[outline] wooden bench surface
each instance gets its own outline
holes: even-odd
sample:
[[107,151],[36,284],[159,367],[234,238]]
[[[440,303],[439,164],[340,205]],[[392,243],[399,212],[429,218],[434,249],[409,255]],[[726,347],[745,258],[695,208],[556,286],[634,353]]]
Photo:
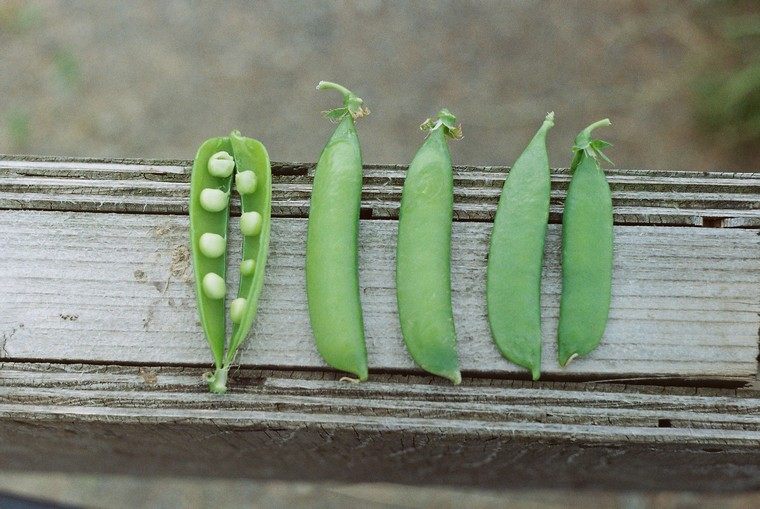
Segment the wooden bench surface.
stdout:
[[[484,276],[491,222],[507,168],[459,167],[455,169],[455,217],[452,259],[454,305],[464,386],[452,387],[417,370],[403,347],[395,308],[394,249],[403,167],[367,166],[360,231],[360,260],[371,382],[359,385],[344,384],[319,358],[309,332],[303,276],[306,219],[313,164],[274,164],[272,242],[260,312],[226,397],[208,395],[199,376],[212,360],[197,320],[188,245],[189,161],[87,160],[0,156],[0,454],[10,459],[7,468],[46,468],[135,472],[142,456],[155,459],[154,472],[197,474],[206,473],[209,455],[230,457],[216,475],[502,486],[589,486],[623,488],[747,489],[760,487],[760,391],[757,384],[760,313],[760,174],[609,170],[615,213],[615,266],[611,315],[602,346],[564,370],[556,364],[555,338],[560,278],[559,256],[562,204],[569,177],[566,170],[553,170],[552,206],[543,283],[544,370],[541,382],[528,382],[526,373],[502,358],[492,344],[485,315]],[[231,260],[239,258],[239,238],[233,217],[230,244]],[[743,468],[741,475],[725,475],[735,463]],[[96,452],[109,451],[109,459],[98,460]]]

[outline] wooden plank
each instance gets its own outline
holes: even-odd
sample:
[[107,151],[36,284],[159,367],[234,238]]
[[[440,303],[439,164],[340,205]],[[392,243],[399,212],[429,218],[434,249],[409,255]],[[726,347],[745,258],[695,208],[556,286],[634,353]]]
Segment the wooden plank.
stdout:
[[[0,330],[0,355],[7,359],[37,359],[118,363],[209,364],[211,358],[197,322],[187,239],[187,217],[171,216],[14,211],[1,211],[0,220]],[[544,373],[548,376],[618,377],[659,376],[704,377],[750,377],[757,372],[760,291],[760,237],[753,230],[616,226],[616,254],[611,318],[603,343],[593,354],[563,370],[556,365],[555,339],[559,286],[559,225],[549,226],[544,277]],[[242,365],[288,368],[325,368],[312,343],[306,310],[303,269],[305,242],[305,219],[279,218],[273,221],[271,254],[258,319],[241,360]],[[461,364],[466,373],[499,376],[525,375],[502,358],[490,341],[483,293],[489,224],[456,222],[453,234],[453,285]],[[361,221],[361,274],[370,366],[375,370],[416,371],[403,346],[396,315],[393,278],[395,221]],[[239,258],[237,220],[231,223],[231,260]],[[233,263],[230,280],[237,281],[236,267]]]
[[383,375],[365,384],[348,384],[318,373],[237,372],[235,391],[223,397],[207,394],[198,369],[184,368],[97,366],[6,363],[0,367],[0,450],[4,468],[23,469],[241,477],[470,486],[491,488],[530,487],[734,491],[760,488],[760,398],[720,389],[715,396],[662,394],[643,387],[606,391],[589,385],[559,390],[546,383],[502,382],[510,385],[486,387],[466,378],[462,387],[452,387],[432,380]]
[[[0,208],[11,209],[186,214],[189,185],[189,164],[164,164],[160,161],[102,162],[95,160],[18,160],[0,155]],[[702,225],[744,228],[760,227],[760,174],[748,174],[646,171],[645,170],[608,170],[617,224],[647,224]],[[458,167],[455,172],[455,217],[460,220],[491,221],[507,169],[498,167]],[[273,210],[275,215],[303,217],[307,214],[313,165],[276,163],[274,167]],[[368,165],[365,171],[363,207],[374,218],[396,218],[405,167]],[[552,222],[559,222],[569,176],[566,169],[553,170]],[[238,212],[237,202],[233,199],[233,211]]]

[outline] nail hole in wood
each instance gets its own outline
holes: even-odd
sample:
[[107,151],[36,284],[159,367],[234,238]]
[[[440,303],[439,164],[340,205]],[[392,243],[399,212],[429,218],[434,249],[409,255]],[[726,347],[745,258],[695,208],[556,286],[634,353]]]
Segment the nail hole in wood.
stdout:
[[724,226],[724,220],[727,218],[721,217],[703,217],[702,219],[703,227],[707,227],[720,228]]

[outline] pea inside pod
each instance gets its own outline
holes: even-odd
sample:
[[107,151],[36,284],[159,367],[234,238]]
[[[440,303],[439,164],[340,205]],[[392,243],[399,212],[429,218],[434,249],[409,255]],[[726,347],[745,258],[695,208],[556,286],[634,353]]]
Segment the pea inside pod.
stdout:
[[428,120],[420,127],[430,133],[410,164],[405,178],[399,214],[396,267],[397,304],[403,339],[411,356],[420,367],[433,374],[447,378],[458,385],[461,381],[456,344],[456,336],[451,297],[451,236],[453,213],[453,174],[447,138],[461,138],[461,128],[452,114],[446,109],[440,111],[437,118]]
[[601,151],[610,144],[590,137],[596,127],[612,125],[607,118],[590,125],[578,134],[573,148],[575,155],[571,165],[572,178],[567,193],[563,214],[562,245],[562,287],[558,333],[558,355],[560,365],[564,366],[577,356],[586,355],[595,349],[603,338],[610,308],[613,264],[613,214],[611,192],[598,160],[609,161]]
[[[203,143],[196,155],[191,176],[190,219],[190,230],[193,264],[195,274],[197,301],[201,324],[213,355],[215,372],[206,376],[211,392],[222,393],[226,391],[228,372],[238,349],[248,333],[256,314],[258,298],[262,287],[269,242],[271,207],[271,172],[268,154],[260,142],[242,136],[235,130],[229,137],[213,138]],[[241,198],[241,230],[243,234],[243,256],[238,296],[230,305],[230,316],[234,325],[230,343],[226,344],[226,318],[224,306],[227,288],[226,277],[226,250],[229,215],[229,197],[235,171],[243,177],[235,179]]]

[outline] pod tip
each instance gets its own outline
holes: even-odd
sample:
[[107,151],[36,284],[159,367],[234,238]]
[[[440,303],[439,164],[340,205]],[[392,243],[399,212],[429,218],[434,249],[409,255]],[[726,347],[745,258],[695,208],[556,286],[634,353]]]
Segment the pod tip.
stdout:
[[579,355],[576,351],[563,359],[563,357],[560,357],[560,366],[563,367],[567,367],[575,358],[579,356]]

